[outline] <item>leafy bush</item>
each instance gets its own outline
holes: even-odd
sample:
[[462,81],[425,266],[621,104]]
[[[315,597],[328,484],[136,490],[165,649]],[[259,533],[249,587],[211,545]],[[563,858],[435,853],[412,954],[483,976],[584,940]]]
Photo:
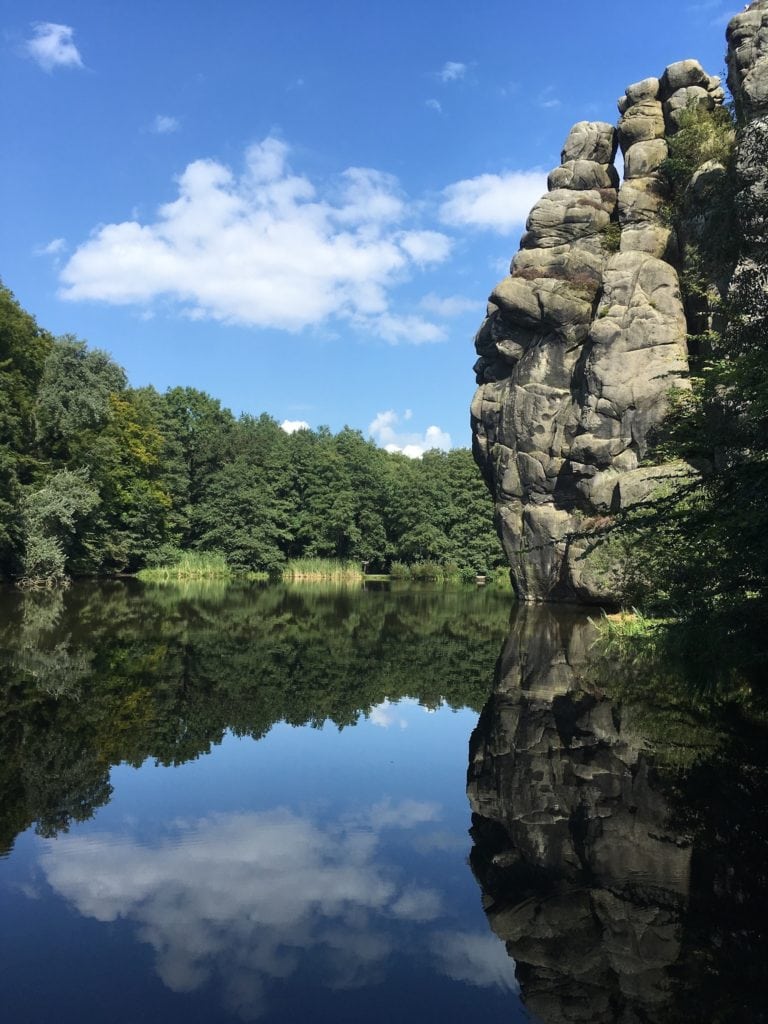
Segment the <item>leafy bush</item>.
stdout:
[[411,571],[408,565],[400,561],[393,561],[391,564],[389,574],[393,580],[407,580],[411,578]]
[[30,584],[43,583],[58,583],[63,581],[67,575],[65,570],[66,562],[66,557],[62,543],[52,535],[34,534],[27,539],[24,557],[24,566],[25,582]]
[[411,566],[411,578],[415,581],[441,581],[444,577],[444,569],[438,562],[431,561],[418,562]]
[[733,121],[728,111],[720,105],[711,111],[693,104],[682,113],[679,131],[668,139],[669,154],[662,166],[663,173],[669,181],[676,196],[682,195],[697,170],[704,164],[710,161],[718,163],[727,169],[731,166],[735,147],[735,130]]

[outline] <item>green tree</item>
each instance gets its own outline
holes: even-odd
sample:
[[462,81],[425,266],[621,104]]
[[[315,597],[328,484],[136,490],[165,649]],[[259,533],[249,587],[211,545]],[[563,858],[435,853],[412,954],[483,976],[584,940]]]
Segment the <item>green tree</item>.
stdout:
[[37,392],[35,407],[38,439],[43,451],[51,457],[62,460],[74,457],[82,462],[88,458],[88,443],[107,423],[113,411],[111,397],[122,392],[127,388],[125,372],[104,352],[98,349],[89,349],[85,342],[68,335],[55,340],[48,354]]
[[79,572],[135,570],[145,564],[149,554],[169,538],[169,520],[173,501],[164,486],[164,467],[162,461],[165,442],[154,416],[153,403],[145,393],[128,390],[122,394],[110,394],[108,419],[103,429],[90,436],[85,453],[94,484],[98,489],[102,502],[88,525],[80,555],[74,567]]
[[51,475],[41,488],[27,490],[21,501],[23,529],[23,565],[25,576],[31,580],[61,581],[67,574],[67,563],[76,544],[79,526],[99,504],[99,495],[89,481],[87,471],[62,469]]
[[22,527],[20,501],[23,486],[33,480],[39,469],[35,455],[35,399],[45,363],[53,344],[53,336],[40,328],[32,316],[23,310],[9,290],[0,284],[0,577],[10,574],[18,568],[22,541]]
[[192,511],[192,524],[197,547],[203,550],[212,550],[224,553],[230,565],[237,569],[274,572],[285,561],[284,549],[290,537],[285,504],[275,492],[272,482],[266,473],[242,457],[227,464],[211,478],[205,495]]

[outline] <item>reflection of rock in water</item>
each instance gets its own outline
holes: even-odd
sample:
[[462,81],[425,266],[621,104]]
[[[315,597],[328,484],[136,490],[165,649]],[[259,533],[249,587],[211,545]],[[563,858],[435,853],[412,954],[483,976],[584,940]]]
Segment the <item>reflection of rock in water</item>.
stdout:
[[545,1022],[633,1022],[661,1020],[670,994],[669,968],[680,956],[683,912],[688,898],[690,847],[667,827],[670,810],[630,715],[610,700],[579,690],[578,675],[592,637],[589,620],[564,617],[547,610],[521,608],[499,663],[497,684],[471,740],[468,790],[473,813],[472,867],[483,888],[490,924],[516,962],[521,989],[529,1008]]

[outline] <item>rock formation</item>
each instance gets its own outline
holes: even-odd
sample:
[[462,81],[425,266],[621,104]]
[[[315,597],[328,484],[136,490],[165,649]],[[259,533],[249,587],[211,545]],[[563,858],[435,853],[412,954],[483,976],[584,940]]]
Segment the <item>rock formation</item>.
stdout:
[[[478,389],[472,404],[473,450],[495,500],[496,523],[511,567],[513,584],[520,600],[610,603],[620,598],[622,565],[617,543],[603,543],[604,528],[616,513],[650,497],[664,480],[690,471],[686,466],[642,464],[657,428],[667,413],[671,388],[688,388],[687,319],[678,277],[679,241],[664,212],[671,193],[663,171],[670,137],[678,131],[684,112],[696,106],[711,110],[725,98],[718,78],[708,75],[696,60],[686,60],[670,65],[661,76],[631,84],[619,101],[620,123],[579,122],[567,137],[559,166],[549,174],[548,193],[534,206],[509,274],[492,291],[486,317],[476,337]],[[768,102],[763,73],[756,73],[768,59],[768,2],[762,0],[736,19],[739,60],[732,70],[742,84],[743,106],[752,110]],[[613,161],[619,145],[624,156],[624,179],[620,185]]]
[[756,319],[768,316],[766,305],[768,293],[768,222],[765,212],[768,207],[768,0],[758,0],[732,19],[728,27],[728,81],[735,107],[743,122],[737,138],[736,157],[736,205],[742,242],[740,256],[730,284],[731,294],[744,311]]
[[689,708],[691,694],[671,686],[666,707],[659,707],[659,691],[651,685],[652,704],[644,704],[640,677],[606,694],[604,676],[617,673],[594,668],[593,624],[574,610],[520,606],[513,613],[510,633],[497,665],[495,684],[470,741],[468,779],[474,846],[470,857],[490,926],[515,961],[523,1001],[541,1024],[706,1024],[716,1021],[750,1024],[765,1020],[764,965],[768,916],[768,825],[759,812],[768,798],[768,719],[747,727],[721,706],[709,717]]
[[488,922],[516,961],[521,993],[531,1011],[546,1024],[661,1021],[670,996],[669,968],[680,959],[683,915],[688,899],[691,847],[669,825],[670,809],[640,730],[633,726],[631,710],[579,687],[579,669],[586,665],[592,630],[589,621],[557,616],[551,611],[520,609],[499,665],[495,688],[470,742],[468,793],[473,814],[471,865],[483,889]]
[[727,31],[728,51],[728,83],[739,116],[748,121],[768,116],[768,3],[764,0],[755,0],[730,21]]

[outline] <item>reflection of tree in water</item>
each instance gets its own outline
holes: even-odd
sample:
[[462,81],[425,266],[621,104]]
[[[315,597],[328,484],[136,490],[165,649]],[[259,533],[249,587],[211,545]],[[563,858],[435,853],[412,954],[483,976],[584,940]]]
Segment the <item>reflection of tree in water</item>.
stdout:
[[63,634],[58,628],[64,611],[64,591],[59,588],[41,592],[32,592],[24,595],[20,603],[21,611],[19,627],[14,649],[10,651],[10,664],[15,671],[25,677],[33,679],[37,688],[56,697],[67,695],[74,696],[78,682],[89,672],[91,657],[91,652],[73,643],[70,633]]
[[110,797],[110,766],[124,761],[137,766],[150,756],[163,764],[179,764],[209,751],[230,730],[241,736],[263,737],[277,721],[318,726],[329,719],[342,728],[387,699],[414,696],[426,705],[481,706],[489,690],[495,650],[507,626],[508,609],[503,595],[475,591],[376,593],[354,590],[270,587],[146,588],[128,583],[75,587],[65,592],[3,595],[0,645],[0,851],[10,849],[16,835],[35,821],[41,834],[52,835],[87,817]]
[[468,790],[473,813],[471,865],[482,887],[489,923],[516,962],[518,979],[528,1006],[546,1024],[565,1022],[742,1022],[766,1020],[763,993],[758,991],[765,953],[767,831],[763,823],[756,829],[755,809],[765,805],[767,774],[764,728],[734,730],[738,709],[711,709],[710,716],[686,714],[683,695],[668,694],[668,733],[662,708],[645,709],[638,698],[614,700],[586,681],[592,635],[589,620],[563,617],[545,609],[520,610],[498,664],[496,686],[471,740]]

